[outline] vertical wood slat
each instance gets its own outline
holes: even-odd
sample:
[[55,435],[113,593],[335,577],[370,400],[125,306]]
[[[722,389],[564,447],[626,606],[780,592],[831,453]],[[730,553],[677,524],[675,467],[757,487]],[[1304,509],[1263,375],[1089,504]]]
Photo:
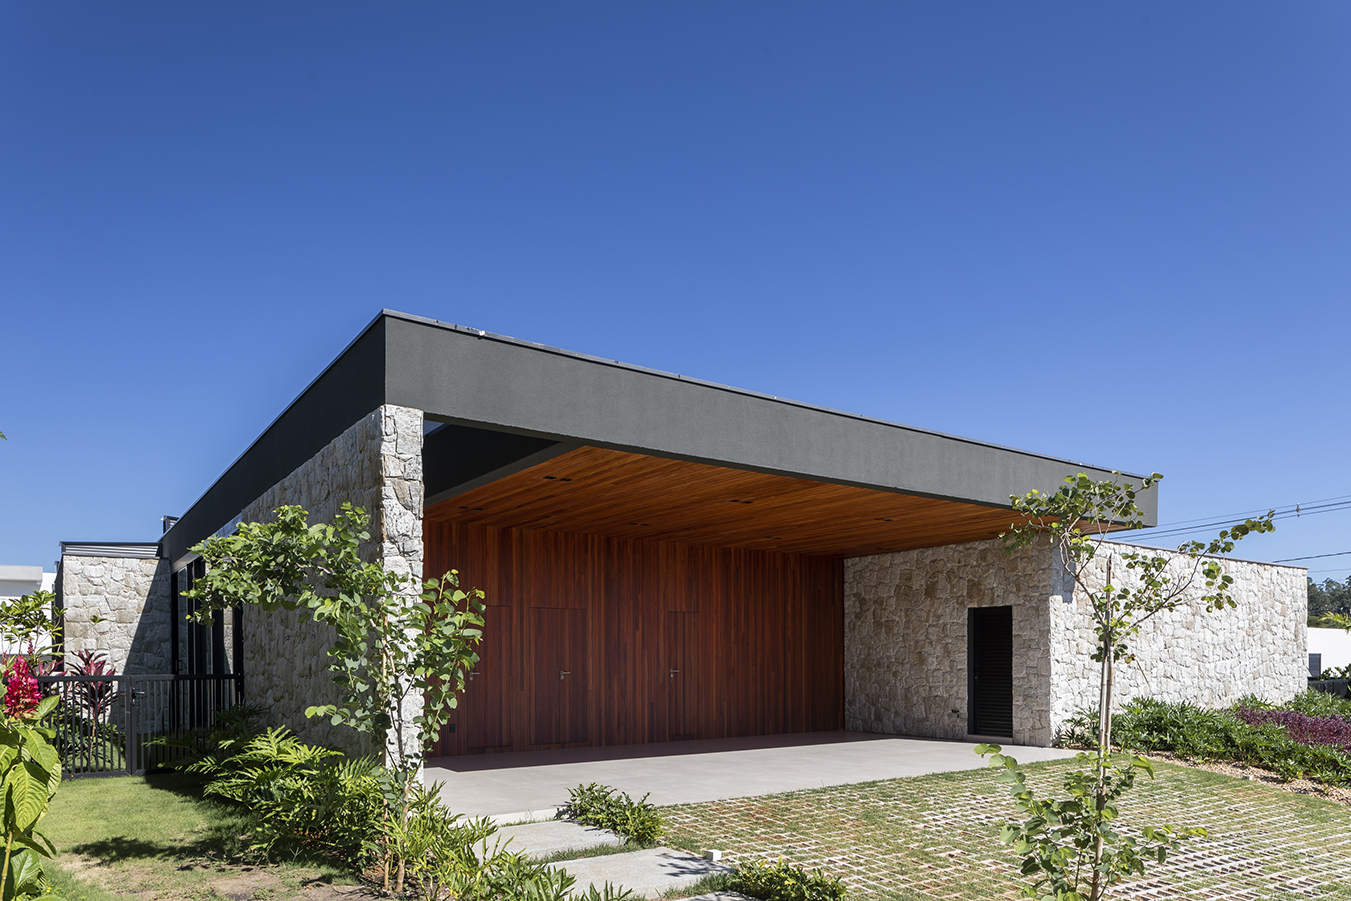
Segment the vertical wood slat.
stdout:
[[[843,565],[839,559],[751,550],[441,522],[425,523],[425,575],[459,569],[462,587],[482,587],[492,607],[489,626],[500,631],[482,649],[488,670],[502,673],[502,694],[469,688],[455,714],[456,732],[444,732],[432,753],[456,754],[490,750],[523,750],[840,729],[843,724]],[[554,682],[578,693],[557,696],[554,714],[543,709],[545,665]],[[558,679],[559,656],[584,656],[584,663],[571,665],[573,683]],[[690,670],[678,703],[673,702],[670,669]],[[500,721],[500,744],[489,745],[481,736],[497,737],[488,720]],[[674,648],[679,648],[682,666],[667,665]],[[552,732],[537,731],[546,719]]]

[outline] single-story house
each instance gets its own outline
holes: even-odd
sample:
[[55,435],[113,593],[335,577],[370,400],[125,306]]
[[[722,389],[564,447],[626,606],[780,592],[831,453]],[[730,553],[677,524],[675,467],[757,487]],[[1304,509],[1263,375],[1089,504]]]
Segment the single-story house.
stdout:
[[[247,610],[203,626],[183,623],[197,542],[292,503],[325,521],[349,500],[374,517],[367,555],[400,572],[431,576],[452,568],[488,595],[482,661],[436,753],[457,754],[846,729],[954,739],[983,736],[1047,746],[1066,717],[1096,700],[1089,613],[1047,544],[1006,554],[997,536],[1013,522],[1009,496],[1056,488],[1070,473],[1108,479],[1111,470],[869,418],[384,310],[163,535],[151,557],[100,556],[89,546],[66,545],[62,565],[68,621],[94,570],[106,581],[134,562],[141,593],[121,626],[148,644],[136,660],[161,660],[174,672],[244,672],[245,695],[310,739],[351,746],[351,735],[302,713],[332,695],[324,670],[326,633],[301,615]],[[1190,609],[1159,618],[1137,642],[1137,662],[1119,673],[1120,691],[1222,705],[1248,692],[1279,700],[1301,691],[1306,679],[1304,570],[1234,562],[1239,608],[1211,615]],[[1156,522],[1156,490],[1141,495],[1148,522]],[[102,640],[87,628],[69,642]]]

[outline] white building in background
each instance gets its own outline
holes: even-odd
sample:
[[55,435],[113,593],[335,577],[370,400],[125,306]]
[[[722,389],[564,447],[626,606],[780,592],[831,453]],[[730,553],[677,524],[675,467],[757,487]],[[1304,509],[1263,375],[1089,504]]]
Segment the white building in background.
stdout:
[[1339,628],[1309,628],[1308,633],[1308,651],[1310,655],[1320,655],[1319,667],[1320,671],[1336,668],[1341,668],[1351,665],[1351,633]]
[[[0,605],[40,590],[54,591],[56,574],[44,572],[41,566],[8,565],[0,564]],[[0,653],[7,654],[27,649],[14,646],[14,642],[0,638]],[[37,638],[37,643],[42,646],[50,644],[50,635],[44,635]]]

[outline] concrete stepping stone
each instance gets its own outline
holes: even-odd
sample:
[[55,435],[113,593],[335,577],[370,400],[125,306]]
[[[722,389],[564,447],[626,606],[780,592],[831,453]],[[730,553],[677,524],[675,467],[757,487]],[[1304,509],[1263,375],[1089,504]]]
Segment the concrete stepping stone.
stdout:
[[553,820],[505,827],[498,830],[496,837],[500,837],[504,845],[510,837],[509,851],[522,851],[533,857],[542,857],[565,851],[581,851],[599,847],[620,845],[624,841],[613,832],[563,820]]
[[659,847],[603,856],[558,862],[549,866],[564,869],[576,879],[574,893],[586,892],[592,884],[599,889],[607,882],[627,888],[644,898],[653,898],[669,890],[688,886],[708,876],[731,872],[734,868],[723,863],[714,862],[687,852],[664,847]]

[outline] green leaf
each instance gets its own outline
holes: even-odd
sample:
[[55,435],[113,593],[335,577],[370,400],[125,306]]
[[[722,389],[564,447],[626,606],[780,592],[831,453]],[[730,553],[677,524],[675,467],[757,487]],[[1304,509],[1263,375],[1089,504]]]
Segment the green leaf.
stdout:
[[49,782],[52,775],[60,776],[61,768],[60,756],[55,749],[43,739],[35,737],[25,744],[25,748],[31,756],[33,763],[40,767]]
[[33,851],[25,848],[12,853],[10,860],[10,871],[4,888],[6,899],[19,898],[28,895],[36,895],[41,892],[42,870],[39,856]]
[[[47,787],[48,775],[30,762],[26,761],[21,765],[12,767],[6,775],[3,785],[3,790],[7,803],[7,816],[12,811],[14,829],[21,831],[27,831],[34,825],[47,807],[48,799]],[[39,771],[37,777],[29,768]]]
[[46,837],[35,831],[23,833],[18,833],[14,835],[15,842],[30,848],[42,856],[51,859],[56,857],[57,851],[55,847]]
[[40,700],[35,712],[35,716],[38,720],[44,718],[56,708],[60,701],[59,696],[53,695]]

